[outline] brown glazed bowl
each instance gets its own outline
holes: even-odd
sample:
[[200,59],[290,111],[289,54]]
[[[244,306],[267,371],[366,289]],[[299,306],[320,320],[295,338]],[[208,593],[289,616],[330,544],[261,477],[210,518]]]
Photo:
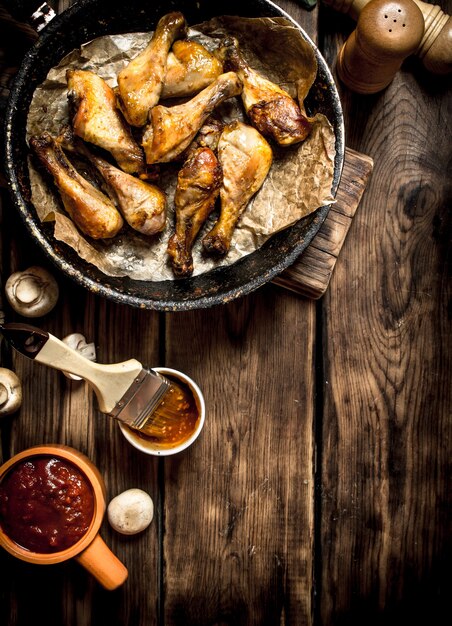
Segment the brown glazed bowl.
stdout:
[[16,543],[0,528],[0,545],[12,555],[24,561],[35,564],[44,565],[59,563],[74,558],[93,575],[104,588],[112,590],[123,584],[127,577],[128,573],[126,568],[110,550],[99,535],[99,531],[106,508],[105,487],[100,473],[91,461],[82,453],[72,448],[57,444],[49,444],[31,447],[17,454],[0,467],[0,483],[14,465],[27,459],[38,456],[53,456],[68,461],[83,473],[91,486],[94,497],[94,512],[89,529],[79,541],[67,549],[52,553],[40,553],[27,550]]

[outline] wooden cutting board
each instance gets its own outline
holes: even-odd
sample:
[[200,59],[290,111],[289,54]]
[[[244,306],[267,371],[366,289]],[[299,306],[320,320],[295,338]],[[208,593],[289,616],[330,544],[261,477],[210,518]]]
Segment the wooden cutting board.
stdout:
[[331,208],[321,228],[311,243],[294,264],[273,280],[274,283],[309,298],[316,299],[320,298],[326,291],[347,234],[373,169],[373,160],[369,157],[346,147],[344,165],[341,180],[336,197],[336,202]]

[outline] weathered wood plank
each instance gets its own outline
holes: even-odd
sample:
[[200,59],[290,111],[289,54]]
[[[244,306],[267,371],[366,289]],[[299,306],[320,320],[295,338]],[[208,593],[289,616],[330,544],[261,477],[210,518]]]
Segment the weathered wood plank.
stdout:
[[[147,624],[151,626],[158,623],[157,608],[160,594],[159,537],[160,488],[158,484],[158,459],[146,455],[132,447],[123,437],[116,422],[99,413],[97,417],[96,446],[93,452],[97,464],[105,479],[109,500],[126,489],[139,488],[149,493],[154,502],[155,519],[146,531],[135,536],[124,536],[112,530],[106,520],[103,526],[103,532],[106,542],[127,567],[129,571],[129,577],[123,587],[114,593],[115,597],[111,603],[107,600],[108,593],[97,588],[94,597],[97,614],[107,624]],[[119,362],[135,357],[143,364],[151,367],[159,364],[160,341],[159,314],[149,311],[141,311],[102,300],[97,300],[98,325],[95,329],[99,346],[99,362]],[[98,621],[92,618],[91,623]]]
[[[370,184],[358,211],[322,305],[324,314],[324,409],[321,460],[321,568],[319,595],[319,624],[349,624],[442,623],[440,609],[447,611],[448,601],[445,597],[450,575],[446,564],[449,538],[446,511],[450,496],[448,477],[450,459],[452,346],[446,306],[452,292],[447,282],[450,223],[446,205],[450,190],[450,151],[451,119],[447,83],[438,77],[427,77],[415,62],[408,63],[386,91],[371,97],[359,97],[342,90],[349,144],[374,158],[375,166]],[[337,53],[336,36],[331,32],[326,34],[330,59]]]
[[[164,555],[165,583],[164,623],[177,625],[227,624],[231,626],[273,624],[311,625],[313,612],[314,526],[314,383],[315,305],[268,286],[247,298],[212,310],[167,316],[166,364],[186,371],[199,383],[206,397],[207,415],[204,431],[194,446],[178,458],[165,460]],[[279,3],[298,18],[312,36],[317,37],[316,12],[306,13],[287,1]]]
[[206,397],[207,415],[204,431],[194,446],[179,458],[165,461],[165,623],[191,625],[223,624],[251,626],[261,624],[311,624],[313,572],[313,504],[314,482],[313,402],[315,313],[313,304],[267,286],[248,298],[211,311],[167,316],[167,364],[188,372],[199,383]]

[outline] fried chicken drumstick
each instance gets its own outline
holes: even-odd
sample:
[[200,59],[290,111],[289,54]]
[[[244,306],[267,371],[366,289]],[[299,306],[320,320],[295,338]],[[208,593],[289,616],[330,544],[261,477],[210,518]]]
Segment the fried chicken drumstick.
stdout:
[[72,125],[74,134],[84,140],[108,151],[113,157],[121,169],[132,174],[139,174],[144,172],[145,166],[142,150],[135,141],[126,123],[116,105],[116,97],[112,88],[99,76],[93,72],[86,70],[68,70],[66,74],[68,86],[68,101],[73,112]]
[[150,42],[145,49],[126,66],[118,75],[118,102],[127,120],[131,125],[139,127],[147,124],[149,112],[159,101],[167,68],[168,55],[173,42],[178,38],[185,36],[186,32],[186,22],[184,16],[179,12],[172,12],[162,17],[158,22]]
[[193,260],[191,250],[196,237],[214,207],[222,181],[222,170],[215,155],[209,147],[199,147],[191,154],[178,174],[178,178],[175,199],[176,224],[175,232],[170,238],[167,251],[171,258],[174,274],[179,277],[192,275],[193,269]]
[[179,40],[174,42],[168,57],[166,74],[161,95],[162,99],[168,98],[193,96],[213,82],[223,71],[221,62],[203,46],[198,42],[191,40]]
[[260,189],[267,175],[272,163],[272,151],[268,143],[256,129],[239,121],[235,121],[226,127],[220,138],[218,146],[218,158],[223,171],[223,182],[220,190],[221,208],[220,217],[212,229],[203,239],[203,245],[206,251],[214,254],[225,255],[229,250],[233,233],[237,223],[253,195]]
[[106,196],[80,175],[67,158],[58,142],[49,133],[45,133],[40,136],[34,136],[30,138],[30,145],[37,156],[46,169],[52,176],[61,196],[65,208],[74,222],[83,233],[95,239],[112,238],[117,234],[123,225],[122,217],[110,199]]
[[93,153],[83,146],[75,149],[92,163],[106,183],[108,195],[120,211],[124,218],[131,228],[145,235],[150,236],[162,231],[166,224],[166,211],[167,205],[165,193],[156,185],[144,181],[124,172],[101,157]]
[[218,105],[225,100],[241,93],[242,87],[241,81],[234,72],[228,72],[219,76],[214,82],[185,103],[168,108],[162,105],[155,106],[151,111],[151,121],[144,134],[142,143],[148,164],[167,162],[172,161],[187,148],[207,118]]
[[264,135],[273,138],[280,146],[288,146],[303,141],[309,134],[312,124],[303,113],[298,105],[292,97],[277,85],[262,76],[248,65],[240,50],[238,40],[232,37],[228,37],[223,42],[219,53],[224,62],[224,66],[229,70],[235,71],[243,83],[242,100],[247,114],[252,124]]

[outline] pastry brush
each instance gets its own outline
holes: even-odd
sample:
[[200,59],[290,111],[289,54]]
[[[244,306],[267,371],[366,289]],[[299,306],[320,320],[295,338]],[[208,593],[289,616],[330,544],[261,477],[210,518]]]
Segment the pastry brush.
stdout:
[[102,364],[91,362],[53,335],[30,325],[19,323],[8,323],[0,327],[1,332],[16,350],[25,356],[55,369],[77,375],[85,380],[93,389],[97,398],[100,411],[128,425],[129,427],[156,438],[164,438],[166,428],[181,421],[189,399],[189,392],[151,369],[146,368],[135,358],[120,363],[110,364]]

